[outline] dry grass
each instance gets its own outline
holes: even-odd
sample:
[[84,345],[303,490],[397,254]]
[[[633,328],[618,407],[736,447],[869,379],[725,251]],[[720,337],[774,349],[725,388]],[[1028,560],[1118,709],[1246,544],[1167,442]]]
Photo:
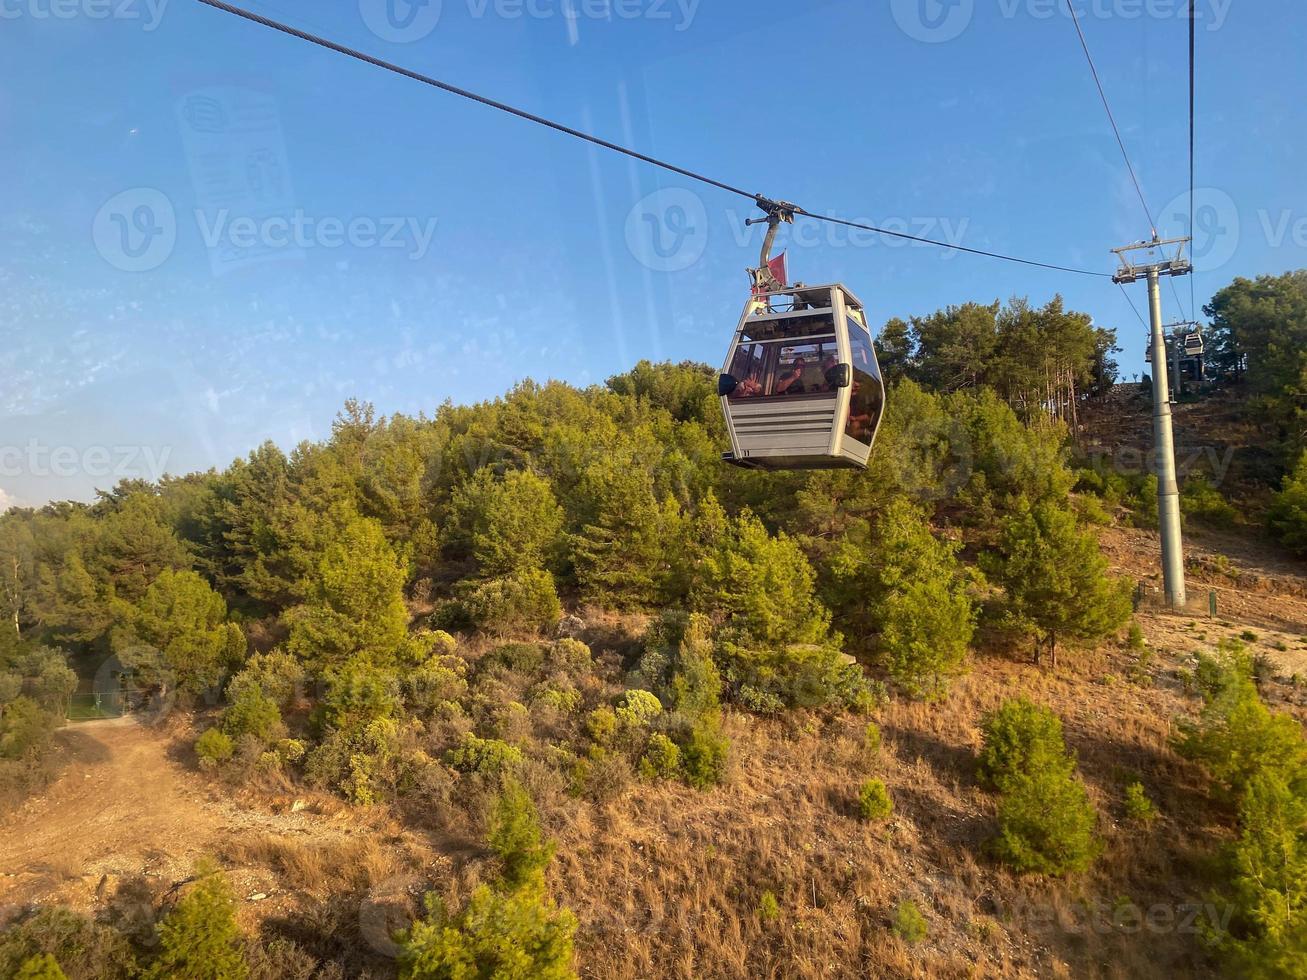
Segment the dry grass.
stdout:
[[370,836],[299,838],[269,833],[255,833],[233,841],[223,856],[229,865],[253,865],[266,867],[277,873],[287,888],[316,896],[367,889],[398,874],[405,864],[402,856]]
[[[578,963],[586,977],[762,977],[895,976],[915,977],[1204,975],[1211,967],[1196,936],[1173,929],[1134,933],[1129,912],[1202,901],[1201,857],[1221,838],[1219,814],[1211,814],[1199,774],[1169,749],[1170,717],[1188,707],[1177,685],[1136,686],[1102,679],[1126,671],[1131,655],[1114,651],[1065,659],[1057,674],[998,659],[983,659],[943,705],[893,702],[878,717],[885,740],[878,758],[868,759],[862,747],[862,722],[856,719],[764,721],[732,716],[733,776],[728,786],[704,795],[677,785],[639,786],[603,808],[570,802],[547,814],[559,841],[555,893],[579,916]],[[1107,852],[1091,874],[1069,883],[1017,878],[986,858],[986,841],[993,834],[995,798],[976,784],[973,773],[981,716],[1018,690],[1058,710],[1101,816]],[[1126,776],[1138,774],[1163,816],[1148,830],[1118,825]],[[870,825],[856,818],[856,785],[873,773],[885,781],[895,801],[895,814],[886,824]],[[889,929],[895,907],[906,898],[916,901],[929,921],[929,937],[909,947]],[[769,922],[757,913],[764,890],[776,894],[782,913]],[[1112,908],[1127,913],[1118,927],[1109,922]]]

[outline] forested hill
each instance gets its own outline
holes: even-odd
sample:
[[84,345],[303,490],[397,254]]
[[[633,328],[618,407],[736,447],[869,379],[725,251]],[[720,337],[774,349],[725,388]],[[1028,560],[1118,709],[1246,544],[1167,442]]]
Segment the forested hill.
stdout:
[[[1110,574],[1098,538],[1109,524],[1149,524],[1157,490],[1145,472],[1126,477],[1076,456],[1078,413],[1113,386],[1115,335],[1054,302],[969,305],[885,327],[882,340],[889,406],[868,471],[762,475],[722,465],[725,435],[711,367],[644,363],[593,388],[525,382],[490,403],[440,406],[432,417],[377,416],[367,403],[348,401],[324,442],[259,447],[224,470],[113,487],[92,504],[62,503],[0,515],[0,774],[11,797],[41,784],[40,758],[79,678],[127,691],[129,707],[176,706],[204,718],[194,749],[199,766],[234,783],[257,774],[368,806],[398,806],[416,795],[447,808],[494,812],[489,839],[502,876],[452,917],[432,912],[407,935],[411,976],[446,975],[418,966],[520,946],[565,977],[576,924],[545,895],[548,858],[529,790],[564,784],[574,796],[603,803],[631,776],[715,793],[731,772],[733,717],[798,727],[802,718],[865,718],[892,701],[943,703],[981,651],[1056,668],[1059,655],[1126,635],[1135,581]],[[1017,872],[1055,877],[1085,873],[1101,851],[1092,808],[1052,713],[1021,698],[986,716],[982,782],[1001,794],[998,840],[986,852]],[[1233,285],[1212,303],[1229,370],[1279,414],[1285,472],[1297,458],[1295,393],[1274,333],[1262,321],[1305,292],[1303,274],[1280,281]],[[1291,548],[1307,539],[1307,462],[1274,495],[1268,527]],[[1237,651],[1199,678],[1215,705],[1261,706]],[[855,803],[862,820],[882,820],[894,808],[882,780],[868,779]],[[1232,505],[1210,484],[1192,499],[1191,519],[1228,519]],[[1260,927],[1253,911],[1243,939],[1278,951],[1285,934]],[[612,632],[603,658],[578,639],[607,622]],[[1220,745],[1199,740],[1192,751],[1215,767]],[[1274,735],[1296,753],[1289,726]],[[1136,624],[1129,649],[1144,648]]]

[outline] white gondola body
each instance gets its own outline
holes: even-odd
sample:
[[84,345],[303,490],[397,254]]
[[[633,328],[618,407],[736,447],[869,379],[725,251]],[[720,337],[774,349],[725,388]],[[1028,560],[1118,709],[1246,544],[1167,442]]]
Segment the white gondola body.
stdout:
[[732,448],[725,461],[744,467],[770,470],[841,468],[865,468],[884,410],[884,387],[862,304],[841,284],[795,287],[754,296],[745,307],[722,369],[719,390]]

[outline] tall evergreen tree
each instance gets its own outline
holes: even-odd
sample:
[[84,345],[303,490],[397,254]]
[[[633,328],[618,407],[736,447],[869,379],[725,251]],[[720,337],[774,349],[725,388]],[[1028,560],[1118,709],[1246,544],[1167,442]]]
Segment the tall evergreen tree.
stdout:
[[998,550],[984,555],[983,566],[991,579],[1005,590],[1002,618],[1007,625],[1035,635],[1035,661],[1046,647],[1052,655],[1055,667],[1058,639],[1098,639],[1121,627],[1131,613],[1130,586],[1124,579],[1113,579],[1106,574],[1107,564],[1092,533],[1079,530],[1073,512],[1046,500],[1022,505],[1003,522]]

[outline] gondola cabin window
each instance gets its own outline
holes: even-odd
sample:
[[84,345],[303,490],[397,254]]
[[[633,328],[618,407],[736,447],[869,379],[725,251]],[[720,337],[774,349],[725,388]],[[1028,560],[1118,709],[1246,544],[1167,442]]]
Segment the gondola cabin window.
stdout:
[[835,379],[827,376],[839,362],[837,339],[832,336],[817,338],[805,338],[802,342],[788,343],[781,341],[751,342],[746,338],[737,349],[730,374],[740,382],[728,397],[733,401],[766,398],[783,398],[792,399],[802,396],[833,395],[838,389]]
[[853,378],[849,415],[845,434],[861,443],[870,446],[875,432],[876,424],[883,407],[883,385],[877,362],[867,331],[856,321],[849,319],[849,328]]

